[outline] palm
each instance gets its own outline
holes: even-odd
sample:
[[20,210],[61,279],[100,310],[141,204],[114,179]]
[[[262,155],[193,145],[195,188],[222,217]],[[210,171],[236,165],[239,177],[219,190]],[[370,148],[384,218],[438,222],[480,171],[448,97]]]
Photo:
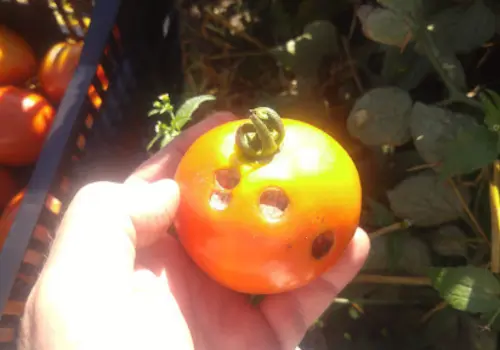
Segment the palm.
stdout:
[[[161,276],[163,271],[171,295],[179,307],[180,313],[168,315],[169,319],[164,321],[170,324],[184,324],[189,325],[189,333],[196,349],[211,349],[216,348],[221,350],[238,348],[243,349],[277,349],[281,347],[275,332],[266,317],[257,306],[250,305],[248,296],[234,292],[221,286],[212,280],[199,269],[185,253],[178,242],[171,237],[167,237],[141,253],[138,258],[141,264],[154,272],[156,276]],[[171,319],[176,317],[180,319]]]

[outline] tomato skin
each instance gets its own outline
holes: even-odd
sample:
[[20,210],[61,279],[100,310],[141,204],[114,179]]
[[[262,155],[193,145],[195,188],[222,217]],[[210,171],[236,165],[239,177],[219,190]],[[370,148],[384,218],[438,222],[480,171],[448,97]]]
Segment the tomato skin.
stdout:
[[46,95],[53,101],[58,103],[61,101],[68,86],[78,65],[83,45],[83,41],[75,42],[68,42],[64,41],[56,44],[49,49],[42,61],[39,71],[39,80],[42,88]]
[[[180,162],[175,177],[180,187],[181,199],[174,223],[180,241],[195,263],[218,283],[239,292],[253,294],[270,294],[284,292],[306,285],[334,265],[348,245],[358,225],[361,211],[361,187],[357,169],[348,154],[337,142],[324,132],[308,124],[296,120],[282,119],[286,130],[286,136],[280,152],[267,164],[258,165],[247,162],[235,153],[235,132],[246,120],[233,121],[211,130],[195,141]],[[214,177],[215,172],[221,169],[237,169],[240,175],[240,182],[230,191],[232,196],[225,210],[217,210],[210,206],[210,198],[216,186]],[[280,188],[287,196],[289,204],[282,217],[274,221],[267,220],[260,211],[259,202],[260,195],[268,188]],[[315,240],[322,233],[333,235],[334,245],[321,259],[313,258],[312,250]]]
[[52,124],[55,115],[55,111],[45,98],[40,95],[30,91],[11,86],[0,88],[0,164],[14,166],[26,165],[31,164],[36,161]]
[[0,85],[15,84],[20,84],[32,77],[36,73],[37,65],[36,59],[33,51],[26,41],[18,34],[4,26],[0,25]]
[[7,169],[0,167],[0,209],[4,208],[7,204],[16,193],[18,188],[16,183],[13,177]]

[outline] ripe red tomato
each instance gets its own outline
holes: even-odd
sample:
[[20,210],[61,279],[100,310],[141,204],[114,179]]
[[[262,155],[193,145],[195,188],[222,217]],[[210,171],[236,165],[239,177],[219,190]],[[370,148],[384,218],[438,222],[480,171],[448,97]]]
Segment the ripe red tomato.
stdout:
[[26,165],[30,164],[36,161],[52,124],[55,115],[55,111],[45,98],[37,94],[30,91],[11,86],[0,88],[0,164],[13,166]]
[[17,185],[9,171],[5,169],[0,167],[0,209],[5,207],[16,193],[17,191]]
[[83,45],[83,41],[75,42],[65,42],[67,41],[58,43],[51,47],[43,59],[39,71],[39,80],[42,88],[46,95],[53,101],[57,103],[61,101],[68,86],[78,65]]
[[[44,58],[40,67],[39,74],[39,78],[41,86],[47,96],[56,103],[60,103],[79,63],[83,47],[83,41],[75,42],[68,41],[55,44],[47,53]],[[88,94],[91,101],[96,108],[99,108],[102,103],[102,99],[98,94],[95,88],[91,85],[89,88]],[[96,73],[101,83],[104,90],[107,90],[109,83],[103,68],[100,64]]]
[[0,25],[0,85],[13,84],[19,84],[31,78],[36,72],[36,60],[33,52],[31,48],[21,36],[4,26]]
[[180,241],[195,263],[210,276],[221,284],[235,291],[252,294],[269,294],[287,291],[306,285],[335,264],[349,243],[358,225],[361,209],[361,188],[357,169],[347,152],[329,135],[310,125],[296,120],[282,119],[273,111],[265,108],[256,108],[251,116],[251,123],[246,120],[232,121],[209,131],[194,142],[180,162],[175,177],[180,187],[181,199],[174,223]]
[[[18,212],[21,204],[24,197],[24,190],[22,190],[13,197],[8,204],[0,217],[0,252],[2,249],[2,247],[7,237]],[[43,242],[48,242],[50,238],[50,232],[44,227],[40,225],[37,225],[32,236]]]

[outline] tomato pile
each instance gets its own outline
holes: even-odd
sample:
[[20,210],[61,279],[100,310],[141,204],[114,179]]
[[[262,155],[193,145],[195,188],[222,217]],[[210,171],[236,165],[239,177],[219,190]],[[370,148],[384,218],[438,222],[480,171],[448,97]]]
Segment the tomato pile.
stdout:
[[55,118],[56,110],[64,95],[66,89],[78,64],[83,44],[79,42],[68,41],[56,43],[41,57],[36,57],[34,51],[28,42],[16,32],[4,25],[0,25],[0,214],[0,250],[3,244],[23,195],[23,189],[26,184],[19,180],[19,174],[29,173],[30,166],[35,164]]
[[213,279],[225,286],[242,293],[262,295],[284,292],[306,285],[334,265],[347,247],[358,225],[361,211],[361,187],[358,172],[351,158],[340,144],[323,131],[303,122],[281,118],[275,111],[264,107],[251,110],[250,120],[238,120],[226,123],[209,131],[196,140],[181,160],[174,178],[180,186],[181,199],[174,223],[179,240],[194,262]]

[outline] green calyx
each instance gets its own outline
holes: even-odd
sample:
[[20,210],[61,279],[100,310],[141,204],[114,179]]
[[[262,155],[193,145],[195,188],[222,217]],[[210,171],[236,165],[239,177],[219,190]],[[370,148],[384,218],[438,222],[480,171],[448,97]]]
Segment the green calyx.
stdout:
[[284,125],[278,113],[272,109],[267,107],[259,107],[254,109],[250,110],[249,122],[240,126],[236,132],[236,145],[244,156],[252,160],[263,160],[271,157],[278,153],[285,137],[285,130]]

